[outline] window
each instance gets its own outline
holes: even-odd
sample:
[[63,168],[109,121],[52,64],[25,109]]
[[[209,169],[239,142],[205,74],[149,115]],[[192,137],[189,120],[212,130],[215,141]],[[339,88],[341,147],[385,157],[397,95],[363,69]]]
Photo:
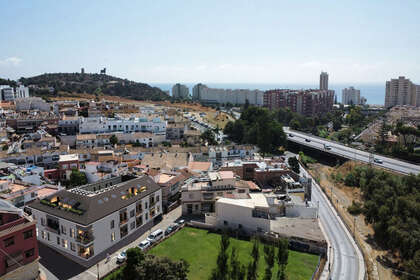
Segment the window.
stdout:
[[29,258],[35,255],[34,254],[35,251],[33,247],[32,249],[30,249],[26,251],[25,252],[25,258]]
[[47,232],[47,240],[50,241],[50,234],[51,233]]
[[71,238],[75,237],[75,229],[74,228],[70,228],[70,237],[73,237]]
[[228,225],[228,221],[225,220],[223,221],[224,225]]
[[156,202],[159,202],[160,196],[158,196],[160,195],[156,196]]
[[147,222],[148,218],[148,213],[146,213],[145,215],[145,219]]
[[135,210],[134,209],[130,211],[130,219],[132,216],[133,218],[135,214]]
[[36,193],[34,192],[31,193],[31,198],[34,198],[36,195]]
[[130,230],[133,230],[135,227],[135,221],[134,221],[132,222],[131,222],[130,226]]
[[4,246],[7,247],[11,246],[15,244],[13,235],[12,237],[11,237],[4,239]]
[[61,227],[61,233],[65,235],[66,235],[66,226],[65,228],[62,224]]
[[60,239],[61,238],[57,237],[57,245],[60,245]]
[[44,231],[41,231],[41,235],[42,239],[45,239],[46,237],[46,235]]
[[41,218],[41,225],[44,226],[45,226],[45,219],[43,218]]
[[111,229],[115,228],[114,227],[114,220],[111,220],[110,225]]
[[112,232],[111,235],[111,242],[115,241],[115,232]]
[[28,230],[24,232],[23,231],[23,235],[24,239],[27,239],[33,237],[33,230],[31,229],[32,230]]
[[74,243],[72,242],[70,242],[70,248],[72,251],[76,251],[76,248]]
[[145,203],[145,209],[149,208],[148,207],[148,203],[146,201]]

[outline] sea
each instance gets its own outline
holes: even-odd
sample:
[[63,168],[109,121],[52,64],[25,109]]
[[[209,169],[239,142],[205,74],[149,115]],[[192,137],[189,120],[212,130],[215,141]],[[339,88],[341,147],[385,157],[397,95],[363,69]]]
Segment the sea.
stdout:
[[[329,84],[329,89],[334,90],[337,97],[338,102],[341,102],[342,93],[342,89],[352,86],[355,88],[360,90],[362,96],[367,99],[367,104],[374,105],[384,105],[385,95],[385,82],[383,83],[358,83],[350,84],[352,83],[340,84]],[[309,84],[265,83],[202,83],[211,88],[236,89],[252,89],[250,90],[258,89],[263,91],[273,89],[314,89],[320,86],[317,84]],[[159,88],[170,93],[174,83],[148,83],[151,85]],[[181,83],[190,88],[190,94],[192,94],[192,88],[197,83]]]

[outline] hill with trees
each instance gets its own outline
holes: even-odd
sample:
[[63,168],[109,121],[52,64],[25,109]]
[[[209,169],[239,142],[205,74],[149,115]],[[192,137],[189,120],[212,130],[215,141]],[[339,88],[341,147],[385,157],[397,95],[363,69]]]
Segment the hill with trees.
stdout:
[[18,84],[14,81],[13,80],[0,78],[0,85],[6,85],[16,87],[17,85]]
[[356,188],[360,188],[363,200],[361,203],[353,202],[352,206],[348,208],[349,213],[356,215],[363,213],[365,218],[366,223],[371,224],[374,230],[374,238],[376,242],[384,248],[389,249],[392,254],[400,259],[398,266],[398,274],[402,270],[402,279],[406,280],[417,279],[420,275],[420,175],[399,176],[367,166],[361,166],[353,169],[348,173],[344,179],[345,185]]
[[145,100],[160,101],[170,99],[169,95],[157,87],[152,87],[148,84],[131,81],[127,79],[123,79],[104,74],[88,73],[49,73],[27,78],[22,77],[19,81],[26,86],[31,86],[31,95],[44,96],[55,95],[62,92],[67,93],[85,93],[98,95],[102,94],[107,95],[116,96],[138,100]]

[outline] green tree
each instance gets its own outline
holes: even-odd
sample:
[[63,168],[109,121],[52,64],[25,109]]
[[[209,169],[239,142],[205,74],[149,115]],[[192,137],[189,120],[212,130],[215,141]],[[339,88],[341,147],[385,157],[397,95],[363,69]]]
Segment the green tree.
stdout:
[[277,262],[279,266],[283,265],[286,266],[288,262],[288,240],[286,239],[280,239],[278,242],[278,247]]
[[216,145],[218,144],[216,140],[215,139],[215,135],[212,130],[208,129],[202,133],[200,137],[204,142],[206,142],[210,145]]
[[222,280],[227,278],[228,276],[229,269],[228,264],[228,256],[227,251],[230,244],[230,238],[225,232],[221,237],[219,254],[217,258],[217,266],[212,272],[210,279],[215,280]]
[[71,174],[70,175],[70,179],[69,184],[72,188],[73,187],[79,186],[87,184],[87,179],[86,174],[76,169],[73,169]]
[[118,142],[118,137],[117,139],[116,135],[112,135],[109,139],[110,143],[113,145],[117,144]]
[[296,157],[291,157],[289,158],[288,159],[288,163],[290,167],[295,173],[300,174],[300,167],[299,162]]
[[133,248],[131,248],[126,251],[127,257],[126,265],[124,267],[122,275],[124,280],[137,280],[138,278],[137,266],[138,266],[144,262],[145,256],[141,249],[137,247]]

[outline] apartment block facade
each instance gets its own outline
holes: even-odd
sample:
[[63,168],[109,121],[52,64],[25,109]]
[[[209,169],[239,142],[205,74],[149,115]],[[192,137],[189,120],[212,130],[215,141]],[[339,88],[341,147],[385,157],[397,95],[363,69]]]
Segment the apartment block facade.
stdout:
[[410,105],[420,107],[420,86],[413,83],[408,79],[401,75],[398,79],[392,79],[386,82],[386,86],[385,105],[386,108],[390,108],[397,105]]
[[264,93],[264,106],[272,110],[282,108],[289,108],[291,111],[302,114],[307,116],[311,116],[319,114],[328,112],[332,110],[334,102],[334,90],[301,90],[279,89],[275,89],[273,90],[269,90]]
[[38,263],[38,245],[36,235],[36,223],[32,218],[28,216],[21,210],[0,199],[0,249],[2,253],[0,255],[0,278],[3,279],[30,280],[35,279],[38,275],[39,266]]
[[177,83],[172,88],[172,96],[173,98],[182,99],[188,99],[190,95],[189,94],[189,90],[187,86]]
[[358,90],[353,87],[348,87],[350,88],[344,88],[342,91],[342,104],[347,105],[357,105],[361,104],[360,90]]
[[152,226],[153,220],[162,214],[162,195],[160,187],[148,176],[137,177],[119,176],[69,190],[64,190],[30,205],[33,217],[37,220],[38,240],[83,265],[90,266],[96,262],[116,244],[131,235],[139,232],[144,232]]
[[83,134],[121,132],[127,133],[132,132],[151,132],[157,134],[166,134],[166,130],[167,122],[157,117],[152,119],[146,118],[139,118],[135,117],[127,118],[116,118],[94,117],[90,117],[86,118],[79,118],[79,132]]
[[193,89],[193,99],[198,100],[205,103],[216,104],[223,104],[230,103],[233,105],[244,105],[248,99],[249,104],[257,106],[263,106],[264,92],[260,90],[238,89],[228,89],[210,88],[202,84],[197,84]]

